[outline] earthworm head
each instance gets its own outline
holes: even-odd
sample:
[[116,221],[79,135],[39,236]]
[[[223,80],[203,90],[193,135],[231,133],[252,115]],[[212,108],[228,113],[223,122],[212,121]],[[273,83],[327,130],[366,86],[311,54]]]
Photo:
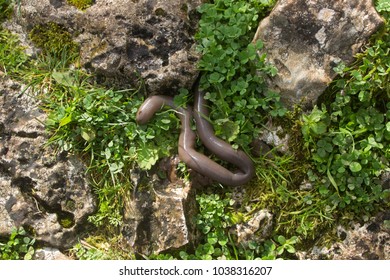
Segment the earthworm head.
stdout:
[[136,122],[141,125],[146,124],[154,115],[154,114],[166,105],[171,106],[169,107],[174,107],[173,103],[173,99],[172,97],[156,95],[148,97],[140,107],[137,112],[136,117]]
[[139,108],[136,115],[136,122],[141,125],[145,124],[151,119],[158,108],[158,106],[156,98],[150,97],[149,96]]
[[148,121],[147,117],[145,116],[145,112],[146,111],[142,110],[142,105],[137,112],[136,117],[136,122],[141,125],[146,124]]

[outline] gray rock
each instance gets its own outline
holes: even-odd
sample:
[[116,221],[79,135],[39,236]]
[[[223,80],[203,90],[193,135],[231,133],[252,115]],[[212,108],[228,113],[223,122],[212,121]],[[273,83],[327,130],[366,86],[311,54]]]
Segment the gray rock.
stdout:
[[285,154],[289,151],[289,145],[290,135],[283,130],[282,126],[278,125],[279,126],[275,126],[272,122],[273,121],[268,121],[265,126],[267,128],[262,131],[262,132],[259,138],[262,141],[268,145],[275,148],[278,151]]
[[45,247],[35,251],[33,258],[35,260],[70,260],[70,258],[57,249],[55,248]]
[[313,189],[313,184],[310,182],[306,180],[305,180],[300,184],[299,189],[302,191],[309,191]]
[[265,45],[265,51],[270,62],[278,68],[278,75],[268,82],[271,88],[281,93],[282,99],[289,107],[301,102],[305,105],[312,105],[317,99],[336,75],[333,68],[342,62],[348,65],[353,61],[354,55],[360,51],[362,46],[373,33],[383,24],[383,20],[377,13],[371,1],[349,0],[331,1],[279,0],[270,15],[261,22],[253,41],[262,40]]
[[244,244],[250,241],[254,241],[254,240],[259,242],[263,241],[271,235],[273,227],[273,215],[266,209],[253,213],[251,219],[244,223],[236,225],[236,226],[233,232],[237,235],[237,242],[243,244]]
[[[191,218],[196,210],[194,195],[188,182],[184,182],[178,179],[175,174],[169,178],[162,180],[156,177],[148,185],[147,189],[136,189],[132,195],[128,195],[125,202],[124,219],[124,224],[122,232],[130,247],[134,249],[137,253],[144,255],[157,254],[164,251],[177,249],[194,241],[193,234],[193,227]],[[172,162],[167,164],[177,164],[177,160]]]
[[100,82],[121,87],[126,87],[137,84],[140,77],[144,79],[146,87],[149,93],[171,94],[183,87],[190,88],[197,76],[196,62],[200,56],[194,51],[194,42],[193,37],[197,23],[195,8],[203,1],[199,0],[138,0],[99,0],[84,12],[79,10],[63,1],[37,0],[22,0],[18,12],[19,16],[14,18],[17,24],[9,24],[16,30],[16,25],[21,25],[28,33],[35,25],[53,22],[61,25],[74,35],[74,40],[80,44],[81,64],[96,74]]
[[370,221],[362,225],[356,223],[347,229],[341,226],[338,227],[337,231],[338,237],[342,240],[327,247],[314,247],[309,251],[303,252],[298,252],[297,255],[300,259],[317,259],[352,260],[358,259],[363,260],[390,260],[390,226],[389,228],[390,214],[389,210],[384,212],[380,213]]
[[10,80],[0,80],[0,87],[0,187],[0,235],[9,235],[13,227],[24,227],[37,239],[58,248],[68,248],[77,240],[77,235],[88,217],[95,209],[95,203],[91,188],[86,179],[84,166],[74,157],[63,154],[59,154],[48,146],[48,138],[43,123],[47,116],[39,109],[37,101],[27,93],[21,94],[22,90],[18,84]]
[[390,188],[390,171],[388,170],[386,170],[382,173],[381,178],[381,183],[384,190],[388,190],[389,192]]

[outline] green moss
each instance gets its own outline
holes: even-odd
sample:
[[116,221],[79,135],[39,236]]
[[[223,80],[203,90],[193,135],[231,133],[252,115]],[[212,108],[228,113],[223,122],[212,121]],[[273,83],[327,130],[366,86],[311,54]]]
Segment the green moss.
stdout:
[[81,10],[85,10],[94,4],[94,1],[92,0],[67,0],[67,3],[74,6],[79,9]]
[[59,211],[56,213],[59,224],[64,228],[70,228],[74,226],[75,224],[74,214],[70,212],[63,211]]
[[155,14],[158,16],[165,17],[167,14],[165,10],[161,8],[159,8],[155,10]]
[[60,225],[64,228],[70,228],[74,225],[74,221],[70,219],[65,218],[63,219],[62,219],[59,221]]
[[66,209],[73,212],[74,211],[76,210],[76,203],[72,200],[67,200],[65,206],[66,204]]
[[59,57],[65,52],[73,58],[78,57],[79,50],[79,46],[74,42],[73,42],[71,34],[63,27],[55,23],[49,23],[45,24],[40,24],[35,26],[31,31],[29,35],[31,40],[37,47],[41,48],[44,54]]

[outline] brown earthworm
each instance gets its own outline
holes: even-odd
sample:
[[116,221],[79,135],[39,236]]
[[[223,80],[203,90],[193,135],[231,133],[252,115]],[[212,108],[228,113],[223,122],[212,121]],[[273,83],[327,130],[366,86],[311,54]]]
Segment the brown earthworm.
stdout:
[[196,127],[199,137],[204,145],[219,158],[237,166],[241,172],[233,173],[221,166],[217,169],[212,170],[213,173],[220,172],[224,177],[225,184],[235,186],[247,183],[255,174],[254,166],[252,161],[242,150],[236,150],[228,143],[216,137],[213,127],[207,119],[209,115],[209,111],[204,97],[204,93],[196,87],[195,89],[194,112],[194,116],[196,124]]
[[215,136],[214,131],[210,123],[204,117],[208,117],[208,111],[206,103],[203,97],[203,93],[196,89],[195,94],[195,110],[194,115],[196,123],[196,128],[203,144],[213,153],[218,157],[237,166],[240,170],[235,173],[230,171],[209,158],[195,150],[195,143],[196,135],[191,129],[192,111],[191,107],[183,108],[175,105],[172,97],[157,95],[147,98],[140,107],[137,113],[136,120],[138,124],[145,124],[152,118],[154,114],[165,106],[168,106],[176,110],[181,122],[181,133],[180,131],[178,150],[179,158],[188,166],[199,173],[211,179],[226,185],[235,186],[241,185],[247,183],[253,176],[255,172],[251,159],[242,151],[233,149],[231,145],[220,139]]

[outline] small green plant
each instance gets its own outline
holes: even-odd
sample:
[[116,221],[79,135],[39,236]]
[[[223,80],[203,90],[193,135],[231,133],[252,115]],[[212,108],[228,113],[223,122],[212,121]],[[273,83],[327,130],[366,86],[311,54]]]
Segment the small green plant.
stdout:
[[82,260],[106,260],[111,259],[104,252],[94,247],[89,247],[87,248],[80,243],[78,243],[72,248],[71,253],[74,254],[77,259]]
[[276,248],[277,255],[283,255],[285,252],[286,251],[291,254],[295,253],[296,251],[294,247],[294,246],[298,241],[298,237],[294,236],[288,239],[281,235],[279,235],[274,238],[275,240],[279,245],[280,246]]
[[32,259],[35,250],[33,246],[35,242],[35,239],[29,237],[26,232],[22,227],[18,229],[13,229],[9,238],[5,243],[0,242],[0,254],[2,260],[17,260],[21,259],[28,260]]
[[28,57],[25,53],[23,49],[19,44],[19,41],[16,35],[12,34],[8,31],[0,28],[0,71],[4,73],[13,77],[16,77],[17,73],[21,70],[22,66],[25,65],[28,60]]
[[[90,154],[90,158],[97,162],[104,162],[109,168],[108,170],[115,183],[114,175],[123,172],[123,168],[130,163],[137,162],[142,169],[150,169],[158,159],[169,154],[177,141],[177,134],[170,137],[166,135],[162,136],[163,132],[169,130],[172,125],[179,127],[178,120],[173,111],[164,112],[155,118],[155,122],[151,125],[141,127],[136,124],[135,117],[137,110],[142,103],[142,98],[137,98],[137,91],[131,90],[113,90],[96,87],[92,89],[89,84],[82,82],[84,73],[73,71],[58,72],[54,70],[51,75],[52,84],[56,89],[48,101],[46,107],[50,110],[47,124],[49,129],[55,132],[50,141],[55,142],[64,150],[71,150]],[[52,101],[59,101],[59,106]]]
[[295,245],[299,242],[298,237],[294,236],[288,239],[281,235],[276,235],[273,239],[269,239],[259,244],[259,243],[255,241],[251,241],[244,247],[239,248],[240,255],[245,256],[245,260],[253,260],[257,259],[268,260],[282,259],[282,257],[288,258],[296,252]]
[[81,240],[75,245],[70,249],[71,256],[79,260],[113,260],[130,259],[134,259],[134,257],[128,250],[120,249],[121,240],[121,236],[116,235],[111,237],[110,241],[105,237],[97,235],[92,237],[89,237],[85,240]]

